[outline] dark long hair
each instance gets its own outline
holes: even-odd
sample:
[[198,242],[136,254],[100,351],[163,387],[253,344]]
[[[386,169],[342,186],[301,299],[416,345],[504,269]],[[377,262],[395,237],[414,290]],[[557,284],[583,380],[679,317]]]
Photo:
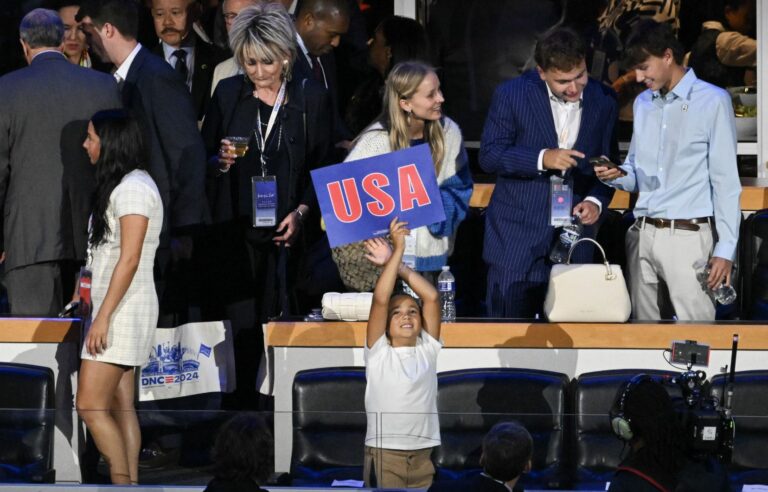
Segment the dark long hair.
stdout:
[[651,463],[673,476],[684,466],[687,453],[686,445],[683,439],[684,431],[675,411],[674,403],[662,385],[649,379],[638,384],[627,397],[625,408],[625,415],[630,419],[632,431],[638,439],[642,440],[643,446],[634,453],[646,463]]
[[136,169],[146,169],[147,156],[144,135],[136,119],[126,111],[121,109],[98,111],[91,119],[95,132],[100,140],[100,154],[96,164],[96,190],[93,203],[91,229],[89,243],[93,248],[103,243],[110,232],[106,214],[111,194],[115,188],[127,174]]

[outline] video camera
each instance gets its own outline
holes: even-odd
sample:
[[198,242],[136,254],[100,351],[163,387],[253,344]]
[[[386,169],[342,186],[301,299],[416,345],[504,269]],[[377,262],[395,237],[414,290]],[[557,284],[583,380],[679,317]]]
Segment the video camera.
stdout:
[[713,457],[723,464],[730,463],[733,447],[735,428],[731,412],[731,405],[733,394],[733,385],[738,339],[738,335],[734,334],[733,339],[729,377],[724,379],[725,387],[723,402],[709,395],[705,372],[701,370],[692,370],[693,366],[707,366],[709,361],[709,347],[690,340],[672,342],[670,363],[686,363],[687,371],[668,379],[664,383],[677,385],[682,390],[682,401],[676,408],[685,432],[688,448],[694,457]]

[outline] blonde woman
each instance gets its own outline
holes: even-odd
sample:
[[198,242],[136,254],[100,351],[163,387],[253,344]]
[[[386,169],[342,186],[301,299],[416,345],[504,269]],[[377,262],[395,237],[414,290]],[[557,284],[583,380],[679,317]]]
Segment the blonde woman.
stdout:
[[[353,161],[402,149],[425,143],[429,144],[446,217],[445,221],[413,229],[410,234],[415,247],[415,270],[433,282],[452,251],[453,241],[458,226],[465,216],[472,191],[472,181],[460,128],[454,121],[443,115],[442,106],[444,100],[440,87],[440,82],[433,68],[421,62],[410,61],[397,64],[390,72],[386,80],[382,114],[358,136],[346,160]],[[365,259],[365,249],[362,242],[333,249],[333,256],[339,268],[342,280],[349,289],[363,292],[372,291],[380,270]]]

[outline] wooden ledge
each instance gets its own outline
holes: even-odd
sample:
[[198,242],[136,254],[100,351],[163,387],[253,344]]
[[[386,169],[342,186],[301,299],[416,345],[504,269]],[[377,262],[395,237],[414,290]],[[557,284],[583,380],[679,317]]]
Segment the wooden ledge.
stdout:
[[38,318],[0,318],[0,343],[62,343],[67,342],[80,343],[80,323],[78,319]]
[[[442,336],[446,348],[514,348],[609,349],[665,349],[670,347],[673,340],[694,340],[718,350],[731,350],[732,334],[740,334],[739,349],[750,350],[768,350],[768,326],[755,324],[652,323],[604,324],[548,323],[458,322],[442,325]],[[267,345],[275,347],[364,347],[365,322],[274,322],[267,324]]]
[[[747,211],[754,211],[768,208],[768,185],[765,180],[761,180],[750,178],[742,178],[741,209]],[[481,183],[474,184],[473,193],[470,200],[470,207],[483,208],[488,207],[495,184]],[[623,191],[617,190],[608,208],[615,209],[625,210],[630,208],[630,201],[631,197],[629,193]]]

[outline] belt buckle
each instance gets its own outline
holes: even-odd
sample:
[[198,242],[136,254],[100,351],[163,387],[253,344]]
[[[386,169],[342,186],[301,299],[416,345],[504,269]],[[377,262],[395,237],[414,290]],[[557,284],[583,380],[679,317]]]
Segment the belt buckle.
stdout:
[[669,220],[662,218],[658,218],[656,219],[657,223],[657,227],[659,228],[663,228],[670,227],[670,229],[672,224],[671,220]]

